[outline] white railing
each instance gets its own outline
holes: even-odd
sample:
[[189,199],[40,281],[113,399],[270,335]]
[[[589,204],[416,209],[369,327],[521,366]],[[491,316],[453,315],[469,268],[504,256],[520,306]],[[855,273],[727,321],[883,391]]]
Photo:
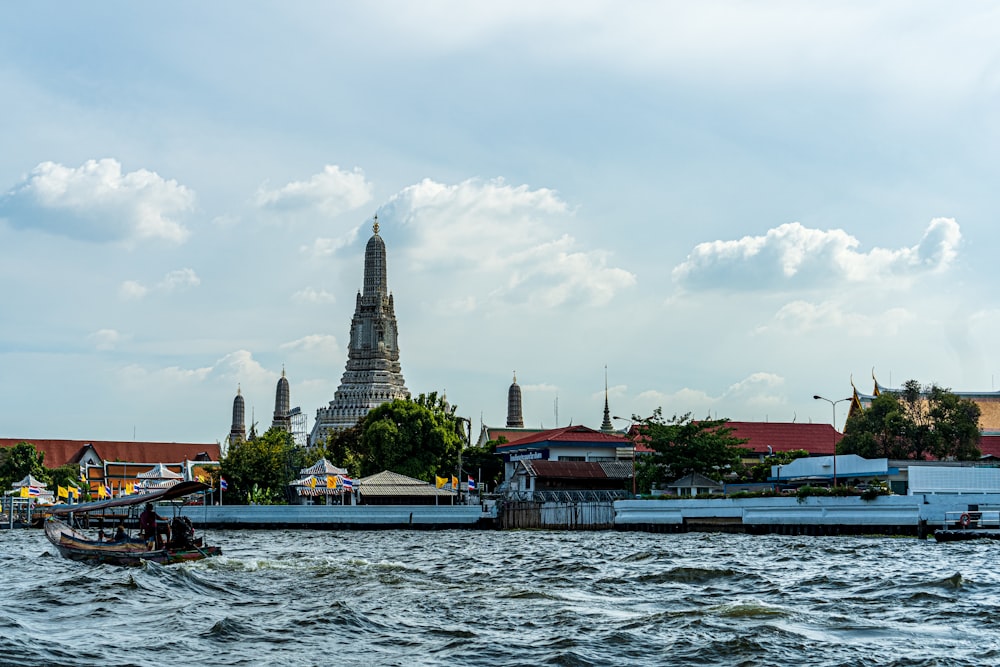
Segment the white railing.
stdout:
[[945,520],[944,524],[946,528],[993,529],[1000,529],[1000,511],[975,511],[968,510],[964,511],[951,511],[945,512]]

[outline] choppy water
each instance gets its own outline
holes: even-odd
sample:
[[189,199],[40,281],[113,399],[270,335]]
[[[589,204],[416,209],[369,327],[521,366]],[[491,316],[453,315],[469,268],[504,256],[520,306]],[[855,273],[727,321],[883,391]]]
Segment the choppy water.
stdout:
[[131,568],[79,564],[60,558],[38,529],[0,532],[0,664],[39,665],[328,665],[628,665],[987,665],[1000,663],[1000,575],[995,566],[1000,542],[940,544],[912,539],[571,532],[407,532],[213,531],[207,538],[223,547],[225,556],[190,564]]

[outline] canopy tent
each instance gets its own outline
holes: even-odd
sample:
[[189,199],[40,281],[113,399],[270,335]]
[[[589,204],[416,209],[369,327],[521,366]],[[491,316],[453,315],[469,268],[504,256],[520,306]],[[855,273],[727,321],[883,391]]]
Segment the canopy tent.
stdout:
[[348,493],[352,490],[344,484],[344,475],[312,475],[292,482],[288,485],[293,487],[300,496],[320,496],[339,495],[344,493]]
[[137,483],[135,488],[148,491],[167,489],[179,483],[183,480],[183,475],[172,470],[162,463],[158,463],[149,470],[136,475]]
[[167,480],[182,480],[184,476],[170,469],[162,463],[158,463],[149,470],[145,472],[137,474],[136,479],[142,479]]
[[333,475],[346,476],[348,471],[343,468],[336,467],[325,458],[322,458],[311,466],[300,470],[300,475],[303,479],[313,475]]
[[300,498],[312,498],[325,496],[327,504],[331,503],[329,497],[352,493],[352,487],[344,482],[349,479],[346,469],[335,466],[323,457],[313,465],[300,470],[300,478],[289,484]]
[[27,487],[32,488],[47,489],[47,484],[38,480],[30,474],[18,482],[15,482],[12,486],[15,488]]

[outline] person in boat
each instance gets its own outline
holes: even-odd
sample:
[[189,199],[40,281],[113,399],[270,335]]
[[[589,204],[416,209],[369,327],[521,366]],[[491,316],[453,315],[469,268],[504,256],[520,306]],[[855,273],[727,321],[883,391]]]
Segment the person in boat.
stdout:
[[173,519],[171,526],[171,546],[178,548],[189,548],[195,544],[193,525],[188,517],[178,516]]
[[113,541],[118,542],[124,541],[127,536],[126,532],[124,528],[124,521],[119,521],[118,525],[114,534]]
[[139,521],[140,534],[146,542],[149,549],[153,549],[159,546],[157,521],[167,521],[164,517],[158,515],[155,511],[152,503],[146,503],[144,511],[140,514]]

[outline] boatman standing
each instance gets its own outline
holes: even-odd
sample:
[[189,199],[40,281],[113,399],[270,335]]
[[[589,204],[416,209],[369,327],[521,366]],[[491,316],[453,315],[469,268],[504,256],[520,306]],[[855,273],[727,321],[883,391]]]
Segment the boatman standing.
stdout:
[[140,514],[139,521],[140,534],[146,541],[147,549],[159,548],[157,521],[166,521],[163,517],[159,516],[155,511],[152,503],[146,503],[144,511]]

